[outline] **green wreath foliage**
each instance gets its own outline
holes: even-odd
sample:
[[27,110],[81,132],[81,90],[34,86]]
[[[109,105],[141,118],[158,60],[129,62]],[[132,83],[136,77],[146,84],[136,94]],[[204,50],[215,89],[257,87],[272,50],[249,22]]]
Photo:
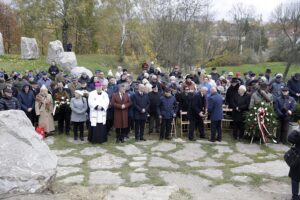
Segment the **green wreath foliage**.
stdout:
[[247,112],[245,114],[245,134],[251,137],[260,137],[260,132],[257,117],[258,112],[259,108],[263,108],[265,111],[264,119],[264,123],[266,127],[270,134],[275,134],[277,126],[277,118],[276,114],[272,105],[263,101],[254,106],[254,107]]

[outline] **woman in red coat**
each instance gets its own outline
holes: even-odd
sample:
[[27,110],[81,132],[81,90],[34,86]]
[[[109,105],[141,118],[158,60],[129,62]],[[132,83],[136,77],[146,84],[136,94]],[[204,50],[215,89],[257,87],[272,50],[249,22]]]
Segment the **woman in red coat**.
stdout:
[[112,96],[112,98],[111,103],[114,108],[114,126],[116,130],[116,143],[122,142],[123,144],[124,140],[124,136],[128,127],[128,109],[132,103],[127,93],[126,92],[126,86],[123,84],[121,84],[120,83],[118,92],[114,93]]

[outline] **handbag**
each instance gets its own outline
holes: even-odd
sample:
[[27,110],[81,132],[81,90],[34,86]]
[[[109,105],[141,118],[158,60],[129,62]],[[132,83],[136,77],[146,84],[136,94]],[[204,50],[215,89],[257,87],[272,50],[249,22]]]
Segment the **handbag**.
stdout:
[[300,162],[300,155],[296,148],[295,147],[291,147],[284,155],[284,159],[288,166],[292,168],[298,166]]

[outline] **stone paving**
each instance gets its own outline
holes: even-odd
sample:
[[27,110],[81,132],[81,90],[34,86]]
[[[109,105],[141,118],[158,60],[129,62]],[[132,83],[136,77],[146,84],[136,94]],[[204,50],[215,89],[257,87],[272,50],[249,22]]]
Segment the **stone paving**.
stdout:
[[47,142],[58,157],[58,170],[56,183],[68,186],[76,184],[82,187],[101,186],[109,186],[108,190],[103,193],[103,199],[114,200],[132,199],[159,200],[186,200],[190,199],[201,200],[219,199],[230,200],[246,200],[250,199],[261,200],[282,200],[291,198],[289,180],[287,176],[289,168],[282,159],[283,154],[289,147],[284,145],[272,144],[264,146],[239,142],[238,143],[226,141],[213,143],[203,140],[192,142],[179,138],[173,141],[166,141],[148,140],[144,142],[136,142],[132,139],[123,144],[118,144],[113,143],[101,145],[92,145],[84,143],[75,143],[67,138],[68,148],[55,150],[55,139],[51,138]]

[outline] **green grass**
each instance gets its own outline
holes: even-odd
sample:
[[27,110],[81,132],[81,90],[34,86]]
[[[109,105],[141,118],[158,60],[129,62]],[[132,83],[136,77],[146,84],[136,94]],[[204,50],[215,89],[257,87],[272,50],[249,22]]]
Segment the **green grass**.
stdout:
[[[136,74],[140,73],[140,62],[132,57],[126,56],[124,63],[118,62],[118,55],[108,55],[90,54],[88,55],[77,55],[78,66],[83,66],[89,69],[93,72],[97,69],[100,69],[107,73],[110,68],[114,73],[118,65],[121,65],[127,68],[131,73]],[[46,56],[42,56],[36,60],[22,60],[19,55],[5,55],[0,57],[0,67],[8,72],[15,71],[24,72],[26,69],[31,70],[37,70],[35,69],[43,70],[47,70],[49,66],[46,62]],[[224,70],[228,72],[232,71],[233,73],[239,72],[243,73],[250,70],[258,74],[264,73],[268,67],[272,70],[272,74],[279,73],[283,73],[285,68],[286,63],[280,62],[271,62],[273,63],[249,64],[245,64],[238,66],[232,66],[218,67],[218,71],[220,72]],[[288,78],[296,72],[300,72],[300,65],[292,65],[290,69],[288,74]],[[207,72],[209,72],[212,70],[208,67]]]
[[[266,69],[271,69],[272,73],[273,74],[280,73],[284,73],[285,67],[286,67],[286,63],[282,62],[267,62],[269,63],[251,64],[245,64],[238,66],[230,66],[218,67],[217,69],[220,74],[224,69],[227,72],[233,72],[234,74],[237,72],[241,72],[242,74],[251,70],[251,71],[256,73],[257,75],[260,73],[265,73]],[[298,65],[292,65],[289,71],[287,78],[288,78],[292,75],[297,72],[300,72],[300,66]],[[212,71],[210,70],[212,69],[208,69],[208,72]]]
[[[121,64],[118,60],[118,56],[114,55],[107,55],[92,54],[88,55],[77,55],[78,66],[82,66],[87,68],[94,72],[97,68],[107,73],[111,68],[114,72],[118,65],[121,65],[128,68],[131,71],[135,71],[138,65],[137,61],[130,57],[125,57],[125,62]],[[22,60],[19,55],[5,55],[0,57],[0,69],[3,69],[8,72],[14,71],[23,72],[26,70],[48,70],[50,65],[46,62],[46,56],[42,56],[36,60]]]

